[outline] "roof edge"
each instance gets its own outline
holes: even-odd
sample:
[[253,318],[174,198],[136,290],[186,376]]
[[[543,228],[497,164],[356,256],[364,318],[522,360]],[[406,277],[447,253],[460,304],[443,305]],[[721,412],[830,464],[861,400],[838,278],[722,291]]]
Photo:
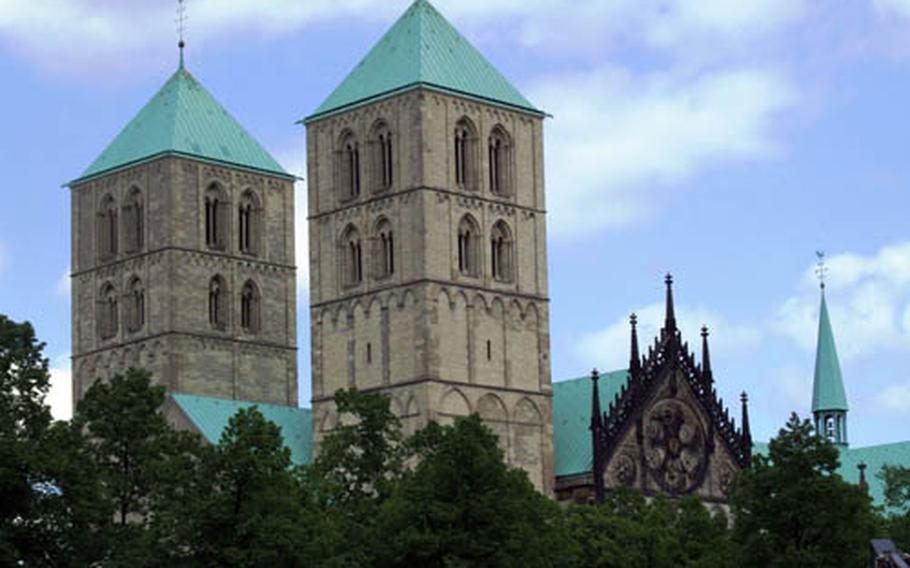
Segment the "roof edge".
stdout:
[[169,156],[187,158],[210,164],[224,165],[253,172],[272,175],[294,181],[299,180],[299,176],[289,173],[282,168],[282,171],[268,170],[217,159],[203,157],[193,154],[172,150],[167,150],[110,168],[74,179],[62,185],[71,188],[75,185],[89,182],[101,177],[126,169],[150,162],[160,158]]
[[495,99],[481,96],[431,83],[422,81],[418,81],[395,89],[390,90],[331,109],[320,112],[316,112],[295,122],[295,124],[308,124],[317,120],[330,117],[346,111],[361,107],[396,95],[421,88],[461,97],[515,111],[522,112],[543,118],[552,117],[552,115],[534,107],[526,107],[512,104]]

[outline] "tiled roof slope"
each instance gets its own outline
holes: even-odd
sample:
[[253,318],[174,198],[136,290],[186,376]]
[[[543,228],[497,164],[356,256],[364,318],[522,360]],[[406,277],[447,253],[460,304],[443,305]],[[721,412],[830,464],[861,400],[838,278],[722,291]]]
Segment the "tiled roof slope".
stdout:
[[[592,451],[590,427],[591,417],[591,398],[592,386],[590,376],[553,383],[553,426],[556,476],[565,476],[586,473],[592,470]],[[599,389],[601,408],[607,409],[629,377],[627,370],[619,370],[600,375]]]
[[419,86],[435,88],[455,94],[468,96],[538,114],[542,114],[497,70],[426,0],[416,0],[355,68],[307,120],[311,120],[360,103],[376,99]]
[[286,446],[290,450],[292,462],[296,465],[309,464],[312,459],[312,416],[311,409],[260,403],[212,398],[181,394],[175,394],[171,397],[197,429],[209,443],[217,444],[231,417],[239,410],[256,406],[263,416],[279,426]]
[[812,408],[813,412],[821,410],[848,410],[847,401],[832,328],[824,295],[822,293],[820,312],[813,390]]
[[75,183],[145,160],[167,154],[183,155],[251,169],[286,177],[291,177],[276,161],[212,96],[182,65],[154,96],[127,125]]

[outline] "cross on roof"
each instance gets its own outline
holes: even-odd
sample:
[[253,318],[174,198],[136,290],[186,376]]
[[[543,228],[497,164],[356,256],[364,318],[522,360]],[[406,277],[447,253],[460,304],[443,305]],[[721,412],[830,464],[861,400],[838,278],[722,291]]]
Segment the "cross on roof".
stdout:
[[825,282],[826,276],[828,272],[828,268],[825,262],[825,253],[822,251],[816,251],[816,255],[818,260],[815,272],[819,279],[822,289],[826,288],[825,287]]

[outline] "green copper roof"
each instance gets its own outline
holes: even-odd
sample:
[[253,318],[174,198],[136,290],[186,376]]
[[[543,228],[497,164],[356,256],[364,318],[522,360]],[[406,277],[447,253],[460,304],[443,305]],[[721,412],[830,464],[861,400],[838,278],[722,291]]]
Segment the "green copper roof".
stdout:
[[284,176],[290,176],[269,154],[204,88],[185,68],[180,67],[150,101],[76,181],[80,181],[147,159],[167,154],[178,154],[253,169]]
[[819,323],[817,348],[814,379],[812,407],[812,412],[828,410],[848,410],[847,402],[832,329],[824,295],[822,293]]
[[427,86],[532,112],[542,114],[504,77],[426,0],[416,0],[403,15],[308,120],[360,103],[419,86]]
[[[562,476],[589,473],[592,469],[592,453],[590,428],[592,383],[589,376],[560,382],[553,383],[553,426],[556,476]],[[601,375],[599,385],[600,402],[602,410],[606,411],[624,384],[628,382],[628,370],[619,370]]]
[[256,406],[263,416],[280,427],[285,445],[290,450],[292,462],[296,465],[309,464],[312,459],[312,416],[311,409],[252,402],[221,399],[181,394],[173,394],[172,398],[205,439],[210,443],[217,444],[230,419],[238,410]]

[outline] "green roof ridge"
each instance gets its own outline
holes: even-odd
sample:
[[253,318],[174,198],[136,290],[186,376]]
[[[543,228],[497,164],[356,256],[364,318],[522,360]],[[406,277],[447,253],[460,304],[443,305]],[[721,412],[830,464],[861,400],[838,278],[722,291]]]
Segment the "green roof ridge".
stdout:
[[311,120],[334,112],[420,86],[433,88],[457,95],[478,99],[538,114],[544,114],[531,103],[461,34],[426,0],[416,0],[307,120]]
[[812,411],[839,410],[848,411],[847,401],[832,328],[823,290],[821,300],[813,390]]
[[166,154],[177,154],[255,170],[282,176],[291,177],[277,162],[214,98],[182,65],[146,104],[76,181],[83,181],[146,160]]

